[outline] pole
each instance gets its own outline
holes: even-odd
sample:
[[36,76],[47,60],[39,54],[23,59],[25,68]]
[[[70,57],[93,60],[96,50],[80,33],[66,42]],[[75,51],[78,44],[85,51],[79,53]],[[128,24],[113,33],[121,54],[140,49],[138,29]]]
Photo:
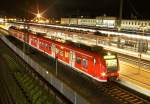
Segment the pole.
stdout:
[[121,25],[122,16],[123,10],[123,0],[120,0],[120,4],[119,17],[119,28]]
[[[143,41],[145,40],[141,40],[140,44],[139,45],[140,49],[139,50],[139,61],[138,59],[139,63],[139,67],[138,74],[140,74],[141,68],[141,59],[142,61],[141,57],[142,53],[144,50],[144,42]],[[143,25],[142,27],[142,36],[144,36],[144,32],[145,32]]]
[[141,66],[141,51],[139,54],[139,67],[138,74],[140,74]]
[[57,71],[57,62],[58,60],[56,56],[56,77],[58,72]]
[[[123,0],[120,0],[120,5],[119,14],[119,18],[118,25],[117,28],[118,26],[118,31],[120,31],[121,23],[123,10]],[[118,36],[118,38],[117,41],[118,39],[117,47],[120,48],[120,36]]]

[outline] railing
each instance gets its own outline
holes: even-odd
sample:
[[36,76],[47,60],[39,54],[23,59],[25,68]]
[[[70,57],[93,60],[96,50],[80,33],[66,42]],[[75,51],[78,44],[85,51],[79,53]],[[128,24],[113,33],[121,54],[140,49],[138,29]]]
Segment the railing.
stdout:
[[24,53],[18,48],[8,40],[5,36],[1,36],[0,38],[16,53],[17,54],[27,63],[37,72],[46,80],[54,87],[62,94],[73,103],[76,104],[87,104],[91,103],[89,102],[84,98],[77,93],[77,92],[73,90],[60,80],[50,73],[47,73],[46,69],[41,66],[28,56]]

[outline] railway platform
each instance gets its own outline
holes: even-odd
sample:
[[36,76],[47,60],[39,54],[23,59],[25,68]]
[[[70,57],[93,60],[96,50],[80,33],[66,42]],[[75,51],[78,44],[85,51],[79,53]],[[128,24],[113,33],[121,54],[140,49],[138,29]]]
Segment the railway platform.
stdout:
[[118,62],[120,63],[120,80],[119,82],[124,85],[131,88],[132,89],[133,89],[145,95],[150,96],[150,70],[149,72],[150,68],[143,68],[142,66],[138,65],[139,66],[123,61]]

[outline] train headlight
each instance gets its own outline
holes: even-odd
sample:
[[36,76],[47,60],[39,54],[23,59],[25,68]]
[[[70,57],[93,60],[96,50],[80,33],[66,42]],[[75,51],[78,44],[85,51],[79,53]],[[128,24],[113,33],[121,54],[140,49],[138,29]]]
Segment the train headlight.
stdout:
[[103,77],[107,75],[105,74],[107,73],[103,72],[101,74]]

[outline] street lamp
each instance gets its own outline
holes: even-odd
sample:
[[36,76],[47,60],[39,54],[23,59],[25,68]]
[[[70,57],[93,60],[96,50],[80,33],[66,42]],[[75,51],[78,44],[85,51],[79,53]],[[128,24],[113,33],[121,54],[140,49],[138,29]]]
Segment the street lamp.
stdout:
[[37,15],[37,18],[41,18],[41,14],[39,12]]
[[56,73],[56,77],[58,73],[58,68],[57,70],[58,65],[57,67],[58,61],[58,56],[57,55],[59,54],[56,54],[55,61]]

